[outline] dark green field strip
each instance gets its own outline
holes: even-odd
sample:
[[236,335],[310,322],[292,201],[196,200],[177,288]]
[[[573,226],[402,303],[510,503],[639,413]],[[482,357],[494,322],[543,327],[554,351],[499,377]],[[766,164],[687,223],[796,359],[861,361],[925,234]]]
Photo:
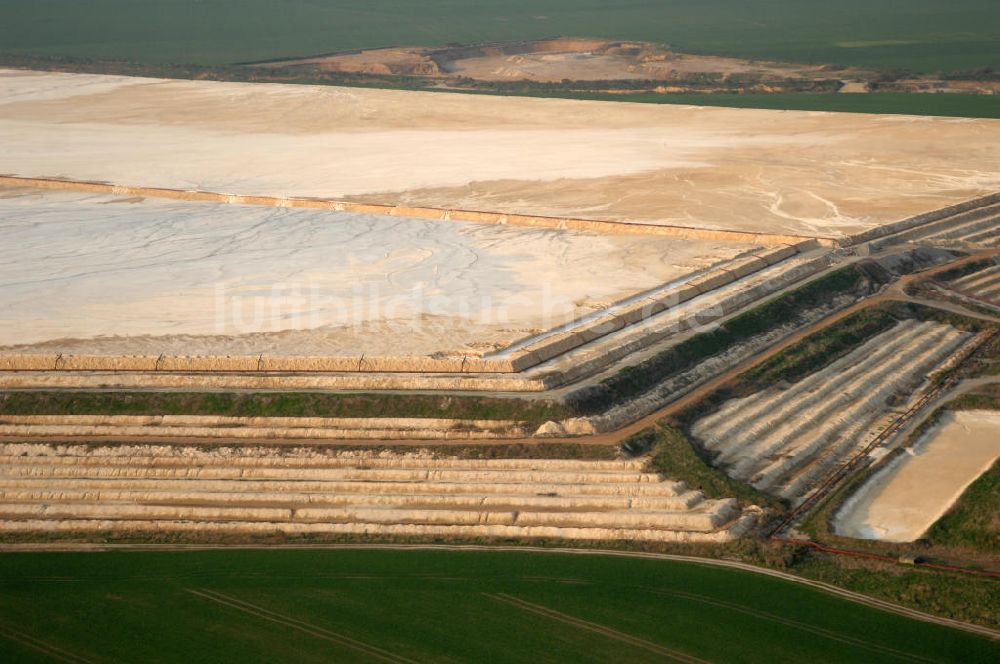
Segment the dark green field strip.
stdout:
[[[0,555],[0,623],[87,661],[509,661],[673,661],[988,662],[1000,655],[1000,646],[980,637],[886,613],[791,582],[751,573],[679,562],[553,553],[344,550],[222,550],[194,552],[9,553]],[[6,662],[25,647],[0,635],[0,654]]]
[[467,396],[463,397],[424,395],[376,394],[153,392],[108,392],[25,391],[0,393],[0,415],[83,415],[94,414],[117,415],[200,415],[280,417],[318,417],[389,418],[393,417],[516,420],[537,424],[567,415],[568,411],[554,402]]
[[21,629],[13,627],[0,623],[0,652],[4,657],[5,661],[22,663],[35,662],[63,662],[69,664],[87,664],[90,660],[54,645],[49,641],[34,636]]
[[115,0],[7,0],[0,26],[0,43],[7,52],[127,59],[132,61],[218,64],[395,45],[435,45],[528,39],[568,35],[665,42],[682,51],[923,71],[968,70],[989,66],[999,67],[1000,4],[980,0],[910,0],[904,4],[890,0],[763,0],[755,2],[737,0],[633,0],[627,3],[587,0],[371,0],[361,5],[350,0],[288,0],[278,3],[266,0]]
[[932,321],[953,326],[958,329],[968,332],[977,333],[995,327],[993,323],[932,306],[916,302],[893,301],[881,307],[897,318],[915,318],[922,321]]

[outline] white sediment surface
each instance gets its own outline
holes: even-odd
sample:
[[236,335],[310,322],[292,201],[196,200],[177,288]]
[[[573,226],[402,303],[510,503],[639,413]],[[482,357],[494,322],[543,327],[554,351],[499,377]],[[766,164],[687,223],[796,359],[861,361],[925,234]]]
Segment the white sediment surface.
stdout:
[[990,467],[1000,455],[1000,411],[972,411],[947,412],[939,424],[923,435],[913,447],[872,478],[841,509],[834,523],[836,533],[852,537],[900,542],[917,540],[946,512],[972,482]]
[[1000,189],[1000,121],[990,120],[708,108],[291,85],[182,81],[0,70],[0,174],[96,180],[122,184],[275,196],[311,196],[383,203],[646,222],[718,229],[831,236],[851,234]]
[[424,220],[327,211],[165,200],[0,187],[0,227],[6,254],[0,265],[0,352],[59,352],[79,354],[146,354],[425,355],[437,352],[483,352],[596,311],[607,304],[715,264],[748,249],[747,245],[700,240],[595,234],[571,231]]

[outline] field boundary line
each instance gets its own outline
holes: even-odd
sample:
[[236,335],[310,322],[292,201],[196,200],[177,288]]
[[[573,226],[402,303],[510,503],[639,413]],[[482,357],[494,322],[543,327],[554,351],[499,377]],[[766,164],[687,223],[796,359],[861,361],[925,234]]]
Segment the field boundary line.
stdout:
[[614,629],[600,624],[588,621],[536,604],[514,597],[505,593],[482,593],[487,597],[535,614],[539,615],[582,629],[587,630],[674,660],[686,664],[709,664],[708,661],[666,647],[661,645]]
[[91,660],[65,650],[24,632],[14,629],[5,623],[0,623],[0,638],[4,638],[27,647],[32,650],[42,653],[59,661],[71,664],[91,664]]
[[186,588],[187,592],[216,603],[224,605],[268,621],[287,626],[312,636],[330,641],[357,651],[380,660],[395,663],[416,664],[414,661],[377,647],[327,629],[270,610],[230,596],[217,591],[212,591],[205,589],[194,589]]

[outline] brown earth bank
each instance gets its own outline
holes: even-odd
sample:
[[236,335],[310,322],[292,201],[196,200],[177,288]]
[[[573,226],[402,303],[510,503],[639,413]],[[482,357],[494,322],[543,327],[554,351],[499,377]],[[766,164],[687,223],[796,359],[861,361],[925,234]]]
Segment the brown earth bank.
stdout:
[[566,81],[685,81],[696,86],[701,76],[704,83],[733,77],[731,83],[758,80],[778,83],[790,79],[814,81],[828,81],[843,73],[855,78],[867,73],[852,69],[678,53],[663,45],[640,42],[621,42],[580,38],[561,37],[544,40],[431,47],[397,47],[333,53],[303,58],[251,63],[246,66],[267,70],[287,70],[429,77],[450,81],[528,81],[551,83]]
[[436,47],[396,47],[340,52],[262,62],[245,63],[248,68],[271,75],[344,75],[430,79],[442,86],[461,88],[491,88],[513,83],[525,83],[628,94],[640,92],[875,92],[958,92],[995,95],[1000,89],[1000,82],[991,70],[948,76],[914,76],[906,72],[880,72],[836,65],[803,64],[680,53],[666,45],[643,42],[613,41],[571,37],[557,37],[549,39]]

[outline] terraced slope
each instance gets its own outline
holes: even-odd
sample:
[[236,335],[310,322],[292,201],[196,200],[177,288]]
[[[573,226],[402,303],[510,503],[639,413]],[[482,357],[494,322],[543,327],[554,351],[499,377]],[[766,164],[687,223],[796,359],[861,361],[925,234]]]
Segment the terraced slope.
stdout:
[[946,220],[946,224],[935,226],[932,233],[926,236],[927,240],[938,242],[971,244],[984,247],[993,247],[1000,246],[1000,204],[993,204],[954,216]]
[[643,470],[644,460],[592,461],[560,460],[480,460],[436,459],[428,456],[340,452],[327,454],[303,449],[283,452],[261,447],[222,448],[210,451],[158,446],[88,447],[15,444],[0,447],[0,530],[7,532],[222,532],[232,534],[344,534],[465,537],[547,537],[598,540],[724,541],[738,536],[755,521],[756,509],[740,512],[734,500],[709,500],[682,484]]
[[710,450],[717,453],[716,461],[733,477],[750,483],[757,488],[791,499],[800,497],[832,468],[849,457],[864,441],[872,427],[886,414],[890,400],[897,395],[906,395],[923,382],[926,374],[960,346],[969,335],[949,326],[932,322],[905,321],[877,336],[834,363],[787,388],[774,387],[745,398],[727,401],[719,410],[695,423],[691,431]]
[[1000,246],[1000,202],[988,202],[985,204],[932,221],[918,225],[910,229],[897,233],[875,243],[876,247],[905,241],[929,242],[938,245],[971,248],[987,248]]
[[438,440],[510,438],[530,435],[533,429],[525,423],[508,420],[478,420],[466,419],[377,417],[361,418],[297,417],[238,417],[210,415],[23,415],[0,414],[0,436],[118,436],[133,439],[146,437],[235,438],[264,440],[287,439],[327,439],[374,440],[423,439]]
[[[978,298],[1000,304],[1000,265],[968,275],[951,283],[954,289],[971,295]],[[997,228],[998,233],[1000,233],[1000,228]]]

